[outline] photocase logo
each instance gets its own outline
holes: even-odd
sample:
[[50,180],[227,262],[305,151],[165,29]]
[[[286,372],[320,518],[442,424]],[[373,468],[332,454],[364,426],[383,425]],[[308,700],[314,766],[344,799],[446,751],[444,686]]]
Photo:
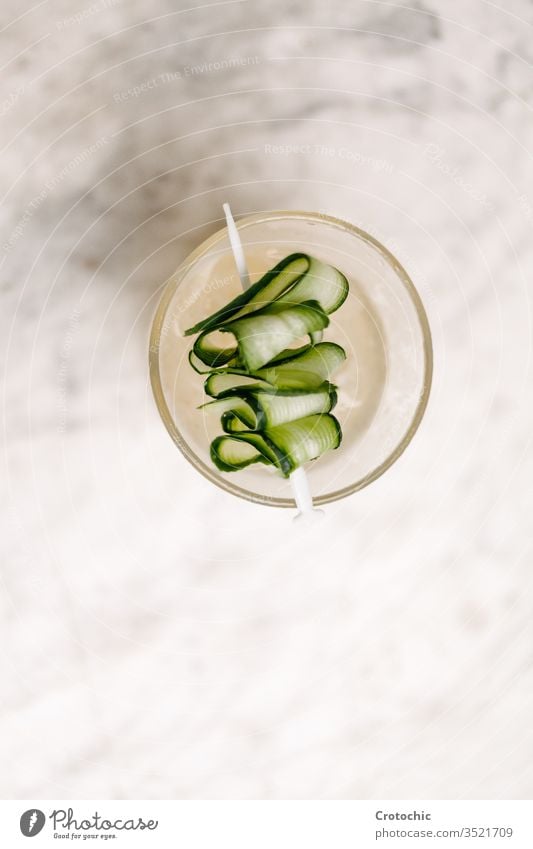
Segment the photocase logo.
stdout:
[[45,822],[45,815],[40,809],[29,809],[23,813],[20,819],[20,828],[23,835],[28,837],[32,837],[38,834],[44,826]]

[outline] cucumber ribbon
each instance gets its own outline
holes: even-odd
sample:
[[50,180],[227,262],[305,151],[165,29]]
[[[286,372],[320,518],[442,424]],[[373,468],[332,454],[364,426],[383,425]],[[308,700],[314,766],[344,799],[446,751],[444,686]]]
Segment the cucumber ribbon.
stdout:
[[[318,341],[329,322],[328,316],[342,305],[348,294],[348,282],[340,271],[306,254],[294,253],[284,259],[244,292],[213,314],[187,330],[185,335],[199,334],[189,355],[190,364],[198,373],[206,375],[204,389],[211,400],[201,407],[220,413],[223,434],[212,441],[210,452],[212,460],[219,470],[226,472],[238,470],[257,462],[275,466],[286,478],[298,467],[340,444],[342,436],[340,425],[331,412],[337,401],[336,387],[328,380],[346,358],[343,348],[335,343]],[[306,335],[310,341],[299,348],[291,347]]]

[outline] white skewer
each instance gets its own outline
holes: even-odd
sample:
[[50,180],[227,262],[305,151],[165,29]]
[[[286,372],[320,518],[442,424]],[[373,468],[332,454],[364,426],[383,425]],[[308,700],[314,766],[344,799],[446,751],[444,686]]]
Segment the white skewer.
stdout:
[[249,274],[242,244],[230,207],[228,203],[224,203],[223,208],[226,220],[230,243],[243,290],[244,291],[248,289],[250,284]]
[[[323,515],[323,511],[314,508],[307,475],[303,467],[299,467],[289,476],[295,501],[299,511],[295,519],[305,519],[313,518]],[[243,290],[247,289],[250,284],[249,274],[240,237],[228,203],[224,203],[223,208],[226,220],[230,244]]]

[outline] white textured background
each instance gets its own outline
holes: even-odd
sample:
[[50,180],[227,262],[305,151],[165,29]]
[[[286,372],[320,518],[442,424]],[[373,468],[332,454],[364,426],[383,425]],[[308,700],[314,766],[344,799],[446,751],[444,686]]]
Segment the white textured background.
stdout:
[[[531,269],[533,261],[533,199],[531,187],[533,6],[525,0],[415,0],[410,4],[374,0],[197,2],[90,0],[3,1],[1,12],[1,330],[4,447],[1,479],[0,792],[8,797],[346,798],[529,798],[533,790],[532,559]],[[292,537],[289,514],[243,503],[211,487],[176,451],[153,406],[147,372],[147,335],[162,283],[194,245],[221,225],[221,201],[228,199],[238,215],[277,207],[319,210],[351,220],[380,238],[405,263],[425,302],[434,335],[436,366],[432,399],[421,429],[402,460],[369,489],[329,508],[327,522],[306,542]],[[272,152],[267,145],[301,145],[297,152]]]

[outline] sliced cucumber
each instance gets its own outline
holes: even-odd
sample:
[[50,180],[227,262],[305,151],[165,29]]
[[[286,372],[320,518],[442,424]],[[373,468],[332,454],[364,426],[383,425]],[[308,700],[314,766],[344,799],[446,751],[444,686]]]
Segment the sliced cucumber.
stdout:
[[329,324],[329,319],[317,302],[308,302],[295,305],[282,305],[275,304],[245,318],[239,319],[232,323],[239,346],[240,355],[247,370],[254,371],[260,368],[299,338],[325,327]]
[[304,389],[297,391],[276,391],[271,388],[267,391],[255,388],[238,387],[228,390],[217,399],[202,405],[201,409],[218,413],[221,417],[221,424],[225,432],[232,433],[248,430],[259,431],[314,414],[329,412],[336,405],[337,397],[335,389],[326,383],[323,388],[315,392]]
[[244,316],[274,302],[296,304],[308,301],[316,301],[327,315],[339,308],[347,297],[349,286],[346,277],[338,270],[306,254],[292,254],[279,263],[258,281],[224,307],[187,330],[184,335],[192,335],[219,327],[231,320]]
[[346,277],[337,269],[311,257],[310,265],[305,275],[301,277],[295,285],[288,289],[277,299],[277,303],[300,303],[310,300],[316,300],[327,315],[338,309],[347,297],[349,286]]
[[[193,352],[197,358],[210,367],[217,368],[227,363],[238,355],[246,370],[250,372],[257,370],[283,351],[297,339],[328,326],[329,319],[316,300],[298,304],[273,304],[244,318],[240,318],[211,330],[204,331],[194,343]],[[223,339],[218,338],[220,334],[232,335],[236,343],[230,348],[222,344]]]
[[225,472],[236,471],[256,462],[274,464],[286,478],[298,467],[320,456],[327,450],[338,448],[342,437],[339,423],[332,414],[311,415],[288,423],[265,429],[261,434],[250,432],[237,433],[218,437],[211,444],[211,457],[217,468]]
[[270,385],[280,389],[316,389],[329,379],[344,361],[346,357],[344,350],[337,344],[329,342],[322,342],[313,347],[309,345],[290,351],[285,351],[270,362],[267,366],[251,374],[241,369],[227,367],[223,370],[210,371],[204,385],[206,393],[212,397],[217,398],[224,392],[237,386],[245,386],[256,385],[264,388]]
[[272,385],[256,377],[236,370],[229,370],[226,372],[212,372],[203,385],[206,394],[214,398],[218,398],[225,392],[234,388],[241,387],[248,387],[267,388]]
[[327,342],[321,342],[316,345],[300,349],[292,355],[290,351],[286,352],[287,356],[270,362],[268,366],[257,371],[256,376],[277,386],[282,385],[284,377],[289,376],[295,372],[304,373],[309,381],[315,376],[324,380],[329,379],[345,360],[346,356],[344,349],[335,343]]
[[260,462],[272,465],[277,465],[277,456],[275,452],[266,442],[262,435],[255,433],[248,433],[241,435],[227,436],[227,435],[216,437],[211,444],[210,451],[211,459],[219,470],[226,472],[238,471],[253,463]]
[[[189,357],[192,369],[207,376],[204,384],[205,392],[212,400],[201,406],[205,411],[219,416],[224,433],[211,443],[211,457],[217,468],[225,472],[234,471],[258,462],[275,466],[285,477],[303,464],[338,446],[342,436],[339,423],[331,413],[337,399],[335,387],[329,380],[346,358],[344,350],[335,343],[322,341],[322,333],[329,323],[328,315],[342,304],[348,293],[348,281],[339,271],[305,254],[292,254],[263,276],[259,281],[220,310],[188,330],[186,335],[199,333]],[[310,342],[295,349],[294,344],[307,335]]]
[[326,413],[333,409],[337,401],[337,395],[334,389],[329,387],[317,391],[283,392],[272,393],[264,392],[258,392],[255,397],[262,413],[262,426],[268,429],[289,422],[315,414]]
[[342,433],[339,422],[332,414],[323,414],[310,416],[266,430],[265,435],[289,463],[291,471],[311,460],[316,459],[328,450],[338,448],[342,439]]

